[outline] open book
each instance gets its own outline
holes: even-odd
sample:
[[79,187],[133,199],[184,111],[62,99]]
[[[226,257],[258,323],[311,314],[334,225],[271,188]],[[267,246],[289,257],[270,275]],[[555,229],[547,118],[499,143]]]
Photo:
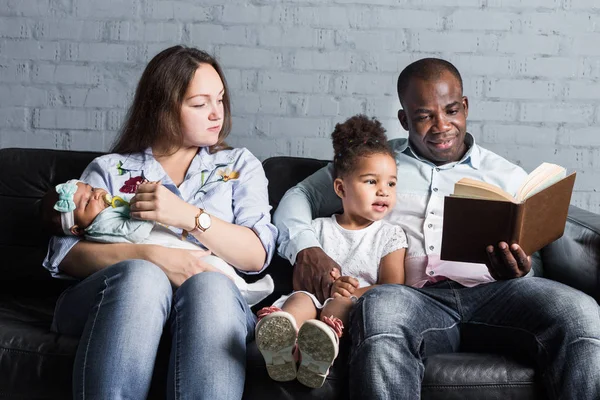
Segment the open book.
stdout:
[[453,195],[445,197],[441,256],[443,260],[483,263],[487,261],[486,247],[503,241],[509,244],[518,243],[522,248],[529,255],[562,236],[566,222],[567,214],[576,174],[566,175],[566,169],[555,164],[543,163],[529,174],[514,196],[494,185],[473,179],[464,178],[456,182]]

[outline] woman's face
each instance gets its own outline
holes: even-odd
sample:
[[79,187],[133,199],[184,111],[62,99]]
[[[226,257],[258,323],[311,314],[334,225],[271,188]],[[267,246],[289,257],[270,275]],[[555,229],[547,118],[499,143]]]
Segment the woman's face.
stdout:
[[201,64],[195,73],[185,94],[181,110],[181,124],[183,136],[183,147],[202,147],[211,146],[217,143],[222,128],[224,115],[223,97],[224,95],[224,85],[217,71],[210,64]]

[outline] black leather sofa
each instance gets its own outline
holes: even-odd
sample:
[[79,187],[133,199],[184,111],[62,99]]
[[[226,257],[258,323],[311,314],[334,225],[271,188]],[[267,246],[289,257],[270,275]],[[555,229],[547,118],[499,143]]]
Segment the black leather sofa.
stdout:
[[[77,176],[98,153],[31,149],[0,149],[0,399],[71,399],[71,374],[77,338],[54,334],[49,329],[55,302],[59,294],[70,282],[51,278],[41,265],[46,252],[47,238],[40,230],[38,206],[41,196],[52,185]],[[435,355],[427,357],[422,399],[545,399],[544,392],[531,362],[519,348],[519,343],[511,343],[500,337],[481,341],[481,332],[464,331],[463,346],[460,353]],[[536,259],[536,274],[560,281],[584,291],[600,302],[600,216],[571,206],[564,236],[541,251]],[[342,351],[323,389],[311,390],[295,382],[280,384],[270,381],[255,345],[251,343],[248,356],[247,378],[244,399],[347,399],[347,351]],[[264,162],[269,184],[270,201],[275,209],[287,189],[322,166],[326,161],[289,157],[273,157]],[[291,266],[284,260],[276,256],[268,270],[276,282],[276,292],[264,304],[291,290]],[[164,380],[168,349],[168,337],[161,344],[150,399],[164,399]],[[385,398],[394,398],[394,393],[388,393]]]

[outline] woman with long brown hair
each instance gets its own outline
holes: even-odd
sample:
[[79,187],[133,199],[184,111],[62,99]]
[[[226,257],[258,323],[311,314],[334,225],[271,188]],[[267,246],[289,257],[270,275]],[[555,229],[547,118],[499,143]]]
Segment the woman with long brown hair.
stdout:
[[81,336],[74,367],[73,394],[75,399],[145,399],[148,394],[159,342],[165,327],[172,335],[167,398],[241,399],[245,373],[246,343],[253,338],[255,318],[233,281],[200,258],[211,252],[242,272],[257,273],[267,266],[275,248],[276,230],[270,221],[266,179],[260,162],[245,148],[231,149],[224,142],[231,128],[229,92],[220,66],[209,54],[193,48],[174,46],[156,55],[145,68],[121,134],[110,154],[94,159],[82,174],[80,180],[120,196],[130,203],[132,217],[156,222],[207,250],[194,251],[130,243],[104,244],[82,241],[75,237],[52,237],[44,265],[54,276],[80,279],[63,294],[57,303],[53,325],[55,332]]

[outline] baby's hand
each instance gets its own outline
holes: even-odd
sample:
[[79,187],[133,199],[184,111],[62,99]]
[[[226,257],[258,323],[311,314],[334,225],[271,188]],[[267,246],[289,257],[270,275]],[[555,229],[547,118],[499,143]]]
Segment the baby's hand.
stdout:
[[356,278],[349,276],[341,276],[333,283],[330,296],[333,297],[341,297],[339,296],[347,297],[351,297],[353,294],[356,288],[358,288],[359,284],[358,280]]

